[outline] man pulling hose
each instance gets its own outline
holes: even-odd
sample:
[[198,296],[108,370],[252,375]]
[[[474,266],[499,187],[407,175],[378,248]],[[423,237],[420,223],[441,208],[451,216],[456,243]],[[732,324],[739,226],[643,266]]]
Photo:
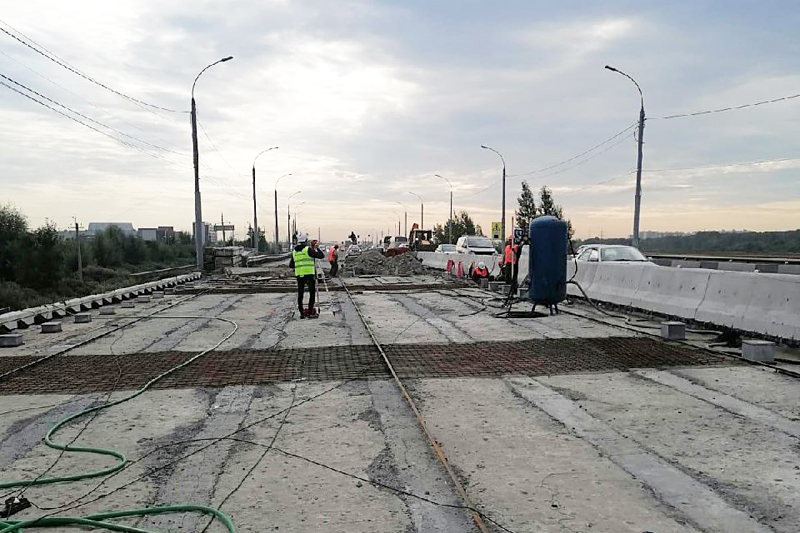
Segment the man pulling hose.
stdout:
[[[294,268],[298,284],[298,305],[301,319],[306,318],[315,318],[319,316],[314,307],[316,292],[316,282],[315,259],[324,259],[324,253],[318,249],[318,244],[317,240],[312,240],[310,246],[308,243],[308,235],[302,232],[298,234],[298,244],[293,250],[289,266]],[[303,302],[304,298],[304,290],[307,285],[309,292],[309,303],[308,308],[304,308]]]

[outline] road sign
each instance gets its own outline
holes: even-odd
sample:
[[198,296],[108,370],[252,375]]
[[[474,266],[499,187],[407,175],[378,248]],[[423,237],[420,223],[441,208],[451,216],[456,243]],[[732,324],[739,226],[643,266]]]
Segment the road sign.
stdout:
[[214,227],[214,231],[234,231],[234,225],[230,224],[223,225],[221,224],[215,224]]
[[492,238],[495,239],[501,239],[502,227],[501,222],[492,222]]

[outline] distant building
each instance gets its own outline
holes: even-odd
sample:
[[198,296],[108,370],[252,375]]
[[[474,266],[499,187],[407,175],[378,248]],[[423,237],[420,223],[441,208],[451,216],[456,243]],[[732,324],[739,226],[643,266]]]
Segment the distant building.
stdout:
[[668,237],[675,237],[692,235],[694,233],[688,232],[673,232],[651,231],[640,231],[640,240]]
[[136,230],[130,222],[90,222],[87,231],[88,235],[94,236],[112,226],[117,226],[125,235],[136,235]]
[[156,239],[161,242],[174,242],[175,236],[174,226],[158,226],[156,235]]
[[158,241],[158,232],[157,228],[138,228],[138,235],[142,240],[147,241]]
[[[213,228],[213,224],[205,222],[203,223],[204,229],[204,237],[203,241],[204,245],[211,245],[217,243],[217,237],[216,233]],[[193,238],[194,240],[195,230],[195,222],[192,223]]]

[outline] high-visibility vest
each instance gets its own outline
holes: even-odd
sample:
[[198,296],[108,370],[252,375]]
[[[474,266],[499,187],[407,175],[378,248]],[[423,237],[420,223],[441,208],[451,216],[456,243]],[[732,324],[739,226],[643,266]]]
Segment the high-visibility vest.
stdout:
[[476,268],[475,271],[479,276],[484,277],[488,276],[488,270],[487,268],[479,269],[481,268]]
[[315,274],[315,266],[314,259],[309,256],[309,247],[307,246],[300,251],[294,250],[292,252],[295,268],[295,276],[298,277]]
[[336,250],[333,248],[331,248],[328,252],[328,261],[330,262],[334,262],[335,258]]
[[514,258],[513,255],[513,250],[511,246],[512,245],[506,245],[505,250],[504,263],[508,264],[509,263],[513,263]]

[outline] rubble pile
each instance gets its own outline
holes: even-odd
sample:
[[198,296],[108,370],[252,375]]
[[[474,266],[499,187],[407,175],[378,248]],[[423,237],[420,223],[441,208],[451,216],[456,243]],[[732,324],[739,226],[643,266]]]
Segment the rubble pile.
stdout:
[[356,275],[375,274],[381,275],[387,273],[386,262],[386,258],[379,250],[373,249],[356,256],[347,255],[346,260],[346,266],[348,271],[354,271]]
[[404,276],[419,274],[423,274],[425,269],[420,261],[411,253],[404,253],[388,259],[386,262],[387,270],[387,274],[391,275]]
[[424,268],[421,262],[410,253],[405,253],[387,259],[380,251],[372,249],[357,256],[348,256],[346,259],[346,265],[345,272],[357,275],[387,275],[406,276],[424,273]]

